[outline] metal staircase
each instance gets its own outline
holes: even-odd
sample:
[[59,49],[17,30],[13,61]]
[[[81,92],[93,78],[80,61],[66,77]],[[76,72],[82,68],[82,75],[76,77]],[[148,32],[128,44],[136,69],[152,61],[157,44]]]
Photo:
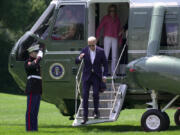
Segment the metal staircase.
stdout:
[[[107,86],[108,90],[102,93],[100,93],[99,108],[100,117],[98,119],[94,119],[93,114],[94,109],[93,104],[93,98],[92,94],[93,94],[92,90],[90,90],[89,102],[89,106],[88,111],[89,111],[88,116],[88,120],[86,124],[93,124],[98,123],[109,122],[116,121],[119,115],[122,108],[123,103],[124,99],[124,98],[126,94],[127,85],[123,84],[115,84],[115,86],[117,90],[116,92],[113,91],[111,87],[111,83],[109,84],[107,84]],[[83,113],[82,102],[83,102],[82,100],[80,105],[74,121],[73,124],[73,126],[80,126],[83,118]]]
[[[93,100],[93,93],[92,88],[90,89],[89,100],[88,116],[88,120],[85,125],[90,124],[102,123],[107,122],[111,122],[116,121],[119,116],[121,110],[123,105],[124,99],[126,94],[127,86],[126,84],[116,83],[114,83],[115,77],[114,79],[115,73],[114,71],[114,75],[107,80],[111,80],[111,82],[110,83],[106,83],[107,88],[104,92],[99,94],[99,110],[100,116],[98,119],[94,119],[93,114],[94,109]],[[81,123],[83,119],[83,110],[82,103],[83,101],[81,96],[81,92],[80,88],[82,75],[81,70],[83,63],[83,61],[82,61],[79,68],[76,78],[76,91],[75,96],[76,94],[75,110],[76,114],[75,115],[75,119],[72,125],[75,126],[79,126],[83,125]],[[115,72],[116,71],[120,61],[123,51],[122,52],[116,66]],[[78,108],[77,106],[77,100],[80,99],[80,104]]]

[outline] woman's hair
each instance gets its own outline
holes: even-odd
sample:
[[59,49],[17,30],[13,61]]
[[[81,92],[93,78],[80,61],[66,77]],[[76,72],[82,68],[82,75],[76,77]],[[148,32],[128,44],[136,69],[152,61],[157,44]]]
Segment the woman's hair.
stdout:
[[112,4],[108,6],[108,15],[110,13],[110,9],[114,8],[116,14],[117,10],[117,6],[113,4]]

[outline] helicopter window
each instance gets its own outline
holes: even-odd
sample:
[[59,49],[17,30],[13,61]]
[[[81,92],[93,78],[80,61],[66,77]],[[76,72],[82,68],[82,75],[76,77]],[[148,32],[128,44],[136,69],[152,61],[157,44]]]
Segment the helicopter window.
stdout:
[[163,26],[163,28],[161,40],[161,46],[174,46],[178,45],[178,25],[175,23],[165,23]]
[[[30,33],[35,33],[37,36],[43,38],[41,39],[45,39],[47,36],[49,32],[47,31],[49,31],[49,27],[52,20],[53,12],[55,8],[55,4],[50,4],[49,6],[44,12],[38,20],[33,26],[30,31],[32,32]],[[17,46],[16,59],[18,61],[22,61],[26,60],[29,56],[28,51],[27,53],[27,48],[32,45],[36,43],[38,43],[38,41],[32,37],[26,34],[24,34],[19,41],[21,41],[16,43],[18,47]],[[39,44],[42,46],[40,43]]]
[[33,38],[29,36],[24,35],[21,40],[21,42],[18,46],[16,57],[16,60],[21,61],[25,61],[29,56],[27,49],[34,43],[38,41]]
[[45,11],[39,19],[32,28],[31,31],[32,31],[37,35],[43,39],[46,39],[48,35],[50,29],[50,25],[53,19],[53,14],[55,7],[54,3],[53,5],[52,3]]
[[173,46],[179,44],[177,43],[178,33],[178,25],[176,24],[166,24],[166,28],[167,38],[167,45],[169,46]]
[[52,36],[51,35],[52,40],[84,40],[84,33],[85,15],[85,6],[83,5],[63,5],[65,6],[61,6],[60,10],[59,10],[53,31]]

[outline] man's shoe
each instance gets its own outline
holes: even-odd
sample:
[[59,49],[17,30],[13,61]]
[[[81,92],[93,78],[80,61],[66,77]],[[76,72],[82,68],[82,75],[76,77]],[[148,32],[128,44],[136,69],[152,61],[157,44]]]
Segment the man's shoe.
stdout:
[[86,116],[85,119],[84,117],[81,123],[82,124],[87,124],[85,123],[89,120],[88,119]]
[[100,117],[99,113],[94,113],[94,119],[98,119]]

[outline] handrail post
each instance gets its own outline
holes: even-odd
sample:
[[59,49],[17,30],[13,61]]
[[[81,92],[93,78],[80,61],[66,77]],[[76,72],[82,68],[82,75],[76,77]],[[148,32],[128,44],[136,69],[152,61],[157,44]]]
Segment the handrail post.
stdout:
[[[78,96],[80,93],[80,85],[82,77],[82,73],[81,72],[80,80],[78,80],[81,69],[83,64],[83,60],[82,60],[79,67],[76,77],[76,84],[75,97],[75,116],[77,113],[77,104]],[[80,94],[80,96],[81,101],[82,99]]]
[[114,71],[113,73],[112,80],[112,86],[115,93],[115,89],[114,78],[116,72],[121,59],[124,52],[126,46],[127,46],[126,42],[125,44],[119,58]]
[[[127,46],[126,42],[125,44],[119,58],[115,68],[115,71],[113,72],[112,81],[112,87],[114,91],[114,93],[116,93],[114,81],[114,76],[116,72],[118,66],[122,57],[123,52],[124,54],[125,47]],[[117,99],[118,94],[116,94],[115,98],[111,112],[112,112],[115,106],[115,103]]]

